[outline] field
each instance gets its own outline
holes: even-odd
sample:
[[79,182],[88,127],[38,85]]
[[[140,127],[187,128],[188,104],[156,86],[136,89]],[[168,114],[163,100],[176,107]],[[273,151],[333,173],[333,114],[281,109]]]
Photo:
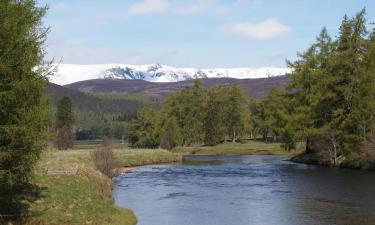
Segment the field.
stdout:
[[[27,224],[54,224],[58,225],[69,224],[96,224],[131,225],[136,224],[136,218],[132,211],[115,206],[112,199],[112,180],[95,169],[91,156],[92,150],[85,145],[86,149],[62,151],[50,150],[44,154],[36,170],[33,182],[39,187],[39,198],[31,204],[31,217]],[[172,153],[165,150],[125,149],[116,149],[115,154],[117,157],[117,164],[122,167],[178,161],[182,159],[181,155]],[[60,171],[65,171],[72,168],[78,169],[77,174],[55,175],[47,175],[45,170]]]

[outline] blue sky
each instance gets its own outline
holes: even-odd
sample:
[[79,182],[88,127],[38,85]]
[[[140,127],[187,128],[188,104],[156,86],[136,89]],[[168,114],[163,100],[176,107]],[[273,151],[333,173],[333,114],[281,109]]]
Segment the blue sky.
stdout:
[[297,51],[303,51],[312,43],[322,27],[326,26],[331,34],[335,36],[344,14],[353,15],[366,6],[368,22],[375,22],[375,0],[369,0],[186,0],[52,0],[40,0],[38,4],[43,5],[47,4],[50,8],[44,22],[51,30],[48,40],[48,57],[64,63],[82,64],[115,63],[141,64],[158,63],[181,67],[196,67],[200,68],[221,67],[260,67],[264,66],[285,67],[285,59],[295,59]]

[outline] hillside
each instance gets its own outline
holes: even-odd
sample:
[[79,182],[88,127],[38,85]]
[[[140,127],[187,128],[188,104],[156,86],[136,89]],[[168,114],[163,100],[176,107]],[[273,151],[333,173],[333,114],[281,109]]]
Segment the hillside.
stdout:
[[[133,94],[142,94],[161,97],[164,98],[169,94],[188,86],[192,86],[194,84],[194,80],[188,80],[177,82],[170,82],[158,83],[141,80],[111,79],[96,79],[92,80],[88,80],[79,82],[63,86],[76,91],[92,93],[102,93],[119,92]],[[246,79],[224,78],[208,78],[202,79],[202,83],[205,88],[213,87],[221,84],[224,85],[231,85],[239,83],[248,95],[252,98],[258,98],[264,95],[274,88],[284,86],[289,83],[289,79],[285,76],[278,76],[276,77],[254,79]]]
[[118,114],[133,114],[136,110],[144,105],[144,103],[135,99],[113,98],[104,98],[72,89],[55,84],[49,83],[46,88],[46,93],[50,95],[54,106],[62,96],[68,96],[72,101],[73,105],[76,110],[89,112],[88,111],[103,113],[120,115]]

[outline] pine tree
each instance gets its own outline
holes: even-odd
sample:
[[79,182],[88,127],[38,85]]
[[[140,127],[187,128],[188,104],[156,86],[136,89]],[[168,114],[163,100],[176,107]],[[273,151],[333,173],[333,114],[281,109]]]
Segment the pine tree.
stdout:
[[[329,87],[333,77],[327,76],[331,56],[332,56],[335,46],[326,29],[323,28],[315,43],[305,52],[298,54],[299,58],[296,62],[288,62],[288,64],[294,71],[287,76],[293,80],[287,89],[291,94],[289,98],[289,104],[293,106],[292,112],[295,122],[296,133],[294,135],[296,139],[302,140],[306,140],[306,151],[309,152],[312,150],[310,146],[310,138],[320,133],[320,128],[330,121],[331,114],[329,105],[335,95],[331,92]],[[321,89],[329,90],[328,92]]]
[[160,140],[160,147],[166,149],[170,150],[177,146],[181,144],[181,132],[179,127],[178,126],[176,118],[172,116],[172,117],[167,118],[162,122],[159,135],[161,139]]
[[225,121],[227,111],[227,107],[229,103],[227,93],[229,93],[230,88],[225,86],[218,86],[209,90],[208,95],[207,105],[205,119],[204,128],[205,134],[204,143],[207,145],[213,146],[225,140],[226,131],[227,129]]
[[55,142],[56,147],[60,150],[65,150],[73,147],[74,143],[74,135],[73,131],[74,121],[74,114],[72,105],[71,101],[69,97],[63,96],[59,101],[57,107],[56,120],[56,124],[57,136]]
[[46,75],[48,68],[43,65],[44,51],[42,47],[48,30],[41,25],[41,20],[46,12],[46,8],[40,8],[33,0],[21,0],[17,1],[0,1],[0,214],[16,214],[23,208],[15,206],[22,200],[22,191],[26,186],[36,163],[45,147],[48,136],[48,128],[50,121],[49,112],[50,108],[47,100],[44,96],[44,88],[48,81]]
[[158,129],[160,128],[158,123],[159,117],[158,112],[154,108],[150,107],[145,107],[138,111],[136,115],[131,122],[129,128],[129,141],[131,146],[141,148],[139,147],[145,148],[143,147],[150,148],[155,148],[159,146],[160,141]]
[[195,83],[193,87],[187,87],[182,90],[171,95],[165,101],[162,106],[161,113],[163,118],[175,117],[178,125],[181,131],[181,140],[183,145],[190,145],[196,143],[202,143],[204,140],[204,119],[206,107],[206,91],[202,87],[200,80],[195,80]]
[[248,101],[245,96],[240,86],[237,84],[230,88],[228,95],[228,103],[226,115],[227,115],[226,120],[228,136],[231,137],[232,142],[234,142],[240,138],[244,133],[248,127],[249,123],[250,123],[249,118],[250,113],[248,109]]

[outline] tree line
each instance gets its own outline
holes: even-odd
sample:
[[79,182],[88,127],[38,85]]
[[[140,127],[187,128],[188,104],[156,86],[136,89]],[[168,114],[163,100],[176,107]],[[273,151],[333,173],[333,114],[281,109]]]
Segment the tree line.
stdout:
[[342,21],[337,38],[332,38],[324,27],[316,40],[306,51],[298,54],[298,60],[287,62],[292,71],[288,76],[291,82],[287,87],[272,91],[267,95],[253,103],[252,111],[254,127],[266,140],[269,136],[282,142],[286,149],[293,149],[298,142],[304,142],[307,154],[315,155],[318,159],[327,164],[336,165],[343,160],[361,155],[366,157],[373,156],[375,151],[374,147],[375,113],[375,30],[368,31],[364,9],[352,18],[345,16]]
[[222,85],[206,90],[202,87],[200,80],[196,80],[194,86],[185,88],[171,95],[164,101],[159,110],[151,107],[144,108],[136,114],[129,127],[129,143],[135,147],[160,147],[168,149],[178,146],[198,145],[203,143],[207,145],[215,145],[226,140],[228,137],[232,142],[239,141],[244,138],[249,128],[250,115],[249,106],[250,100],[244,93],[239,85],[229,86]]

